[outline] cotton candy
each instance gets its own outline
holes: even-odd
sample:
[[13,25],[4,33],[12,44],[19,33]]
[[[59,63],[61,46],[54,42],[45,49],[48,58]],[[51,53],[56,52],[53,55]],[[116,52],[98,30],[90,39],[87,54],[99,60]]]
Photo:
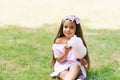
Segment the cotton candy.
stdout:
[[75,58],[83,58],[86,54],[86,48],[83,43],[80,37],[77,37],[75,34],[68,42],[68,46],[72,46],[72,48]]

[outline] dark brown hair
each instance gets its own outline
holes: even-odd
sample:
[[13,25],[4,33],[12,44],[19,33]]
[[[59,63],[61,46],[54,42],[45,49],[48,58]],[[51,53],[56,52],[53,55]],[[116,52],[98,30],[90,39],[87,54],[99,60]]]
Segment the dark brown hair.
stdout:
[[[87,64],[86,68],[89,69],[90,67],[90,60],[88,54],[88,50],[87,46],[83,37],[83,34],[82,29],[80,24],[76,24],[76,22],[74,21],[76,25],[76,30],[75,34],[76,36],[81,38],[83,42],[83,43],[87,49],[86,56],[83,58],[87,60]],[[55,39],[54,40],[54,44],[57,38],[65,36],[63,33],[63,25],[65,20],[62,20],[60,27]],[[55,60],[54,54],[52,54],[52,58],[51,65],[53,67],[55,63],[56,59]]]

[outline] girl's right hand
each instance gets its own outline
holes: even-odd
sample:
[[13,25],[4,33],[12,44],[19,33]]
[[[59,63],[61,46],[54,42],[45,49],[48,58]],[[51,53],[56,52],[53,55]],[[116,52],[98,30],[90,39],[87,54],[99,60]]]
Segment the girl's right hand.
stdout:
[[72,48],[72,46],[65,45],[67,46],[63,47],[65,48],[65,52],[69,52]]
[[64,49],[64,51],[57,59],[58,62],[61,63],[67,60],[67,56],[69,52],[72,48],[71,46],[65,46]]

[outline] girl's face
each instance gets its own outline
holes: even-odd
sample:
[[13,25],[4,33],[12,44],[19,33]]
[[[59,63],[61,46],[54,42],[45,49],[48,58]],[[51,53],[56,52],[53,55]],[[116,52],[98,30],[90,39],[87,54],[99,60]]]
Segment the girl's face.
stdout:
[[64,34],[66,38],[70,39],[75,33],[76,31],[76,27],[75,22],[73,22],[69,20],[65,20],[63,26],[63,34]]

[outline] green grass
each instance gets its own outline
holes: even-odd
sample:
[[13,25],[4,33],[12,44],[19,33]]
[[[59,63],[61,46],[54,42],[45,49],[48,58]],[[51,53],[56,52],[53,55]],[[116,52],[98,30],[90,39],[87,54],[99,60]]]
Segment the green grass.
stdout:
[[88,78],[86,79],[91,80],[116,80],[120,79],[120,73],[119,75],[120,69],[120,57],[119,59],[120,55],[120,30],[114,30],[116,31],[108,30],[86,30],[85,33],[86,33],[85,35],[86,37],[86,41],[88,45],[89,53],[91,60],[91,70],[89,71]]
[[[50,66],[51,52],[51,47],[56,34],[57,30],[58,27],[52,27],[57,25],[55,24],[51,25],[43,25],[41,28],[37,29],[22,28],[18,27],[13,27],[11,26],[7,28],[0,28],[0,80],[52,80],[50,76],[49,76],[52,71],[54,70],[50,68]],[[89,70],[87,80],[116,80],[120,79],[120,30],[99,30],[84,28],[83,30],[86,42],[89,50],[89,54],[91,61],[91,69]]]

